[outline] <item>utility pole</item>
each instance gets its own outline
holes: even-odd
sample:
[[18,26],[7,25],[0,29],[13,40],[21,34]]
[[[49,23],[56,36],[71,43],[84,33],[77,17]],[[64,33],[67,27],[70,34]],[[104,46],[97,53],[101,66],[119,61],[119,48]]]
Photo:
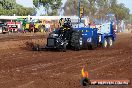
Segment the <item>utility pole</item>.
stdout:
[[78,16],[80,19],[80,0],[78,0]]
[[78,21],[78,28],[79,28],[80,16],[80,0],[78,0],[78,18],[79,16]]

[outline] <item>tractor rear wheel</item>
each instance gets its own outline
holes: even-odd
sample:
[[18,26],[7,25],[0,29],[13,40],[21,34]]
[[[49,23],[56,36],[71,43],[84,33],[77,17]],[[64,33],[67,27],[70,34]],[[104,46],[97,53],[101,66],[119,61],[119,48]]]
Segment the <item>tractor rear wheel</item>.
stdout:
[[82,49],[83,46],[82,33],[78,31],[74,31],[71,36],[71,46],[76,50],[78,50]]

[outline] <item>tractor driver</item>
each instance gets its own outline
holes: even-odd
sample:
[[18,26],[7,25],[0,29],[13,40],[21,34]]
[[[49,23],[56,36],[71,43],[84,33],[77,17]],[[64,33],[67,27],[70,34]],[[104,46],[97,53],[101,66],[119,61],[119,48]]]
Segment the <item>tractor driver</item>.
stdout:
[[65,18],[65,21],[62,17],[60,20],[61,21],[59,21],[61,26],[60,29],[61,34],[63,34],[63,38],[69,39],[70,38],[70,34],[73,28],[72,27],[70,18]]

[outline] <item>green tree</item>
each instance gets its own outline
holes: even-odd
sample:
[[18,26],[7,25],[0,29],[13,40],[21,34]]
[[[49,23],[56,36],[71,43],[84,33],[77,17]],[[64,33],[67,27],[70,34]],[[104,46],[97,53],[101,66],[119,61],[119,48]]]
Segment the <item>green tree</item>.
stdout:
[[[130,10],[128,8],[127,9],[123,3],[117,4],[118,3],[114,4],[116,3],[111,3],[110,10],[112,12],[116,15],[117,19],[123,20],[124,19],[128,19],[129,18],[129,14]],[[112,0],[112,1],[113,1],[114,0]]]
[[27,8],[22,6],[18,4],[17,4],[15,0],[0,0],[0,15],[13,15],[13,14],[25,16],[23,15],[31,15],[35,12],[34,8]]
[[78,13],[78,8],[77,7],[78,3],[77,0],[67,0],[67,1],[64,7],[64,12],[65,10],[64,15],[78,15],[77,11]]
[[97,10],[96,12],[97,18],[102,19],[100,18],[105,17],[106,13],[107,14],[109,10],[109,5],[108,0],[96,0]]
[[57,10],[61,7],[62,3],[62,0],[33,0],[33,3],[36,8],[37,8],[41,5],[39,4],[43,5],[43,8],[44,6],[46,13],[47,11],[47,15],[57,15],[58,11]]
[[[118,5],[117,0],[81,0],[81,5],[82,3],[84,7],[84,11],[85,15],[89,16],[91,18],[97,18],[102,19],[100,18],[105,18],[105,15],[108,13],[114,13],[118,19],[122,20],[123,19],[127,19],[129,18],[129,14],[130,10],[129,9],[125,7],[123,3],[119,3]],[[65,13],[63,14],[68,15],[66,14],[71,15],[77,15],[77,10],[78,12],[77,6],[78,8],[78,3],[77,1],[79,0],[67,0],[66,4],[65,5],[65,10],[64,8],[65,12],[64,10]]]
[[[67,0],[67,1],[64,7],[64,15],[78,15],[78,0]],[[81,2],[81,5],[83,5],[84,8],[84,13],[85,15],[89,15],[90,14],[90,9],[88,9],[88,8],[91,8],[89,7],[90,6],[87,0],[84,0]],[[86,9],[87,8],[87,9]]]

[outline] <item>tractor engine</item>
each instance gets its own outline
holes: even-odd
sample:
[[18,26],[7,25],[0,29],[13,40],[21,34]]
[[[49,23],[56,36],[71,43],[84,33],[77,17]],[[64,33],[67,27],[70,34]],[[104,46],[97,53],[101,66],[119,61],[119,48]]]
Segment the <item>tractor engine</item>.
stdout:
[[67,44],[69,44],[70,37],[72,30],[72,28],[70,24],[71,24],[70,18],[69,20],[68,18],[64,20],[64,24],[62,24],[62,26],[58,29],[57,29],[51,33],[49,35],[47,39],[47,43],[46,47],[49,48],[54,48],[65,51],[66,49]]

